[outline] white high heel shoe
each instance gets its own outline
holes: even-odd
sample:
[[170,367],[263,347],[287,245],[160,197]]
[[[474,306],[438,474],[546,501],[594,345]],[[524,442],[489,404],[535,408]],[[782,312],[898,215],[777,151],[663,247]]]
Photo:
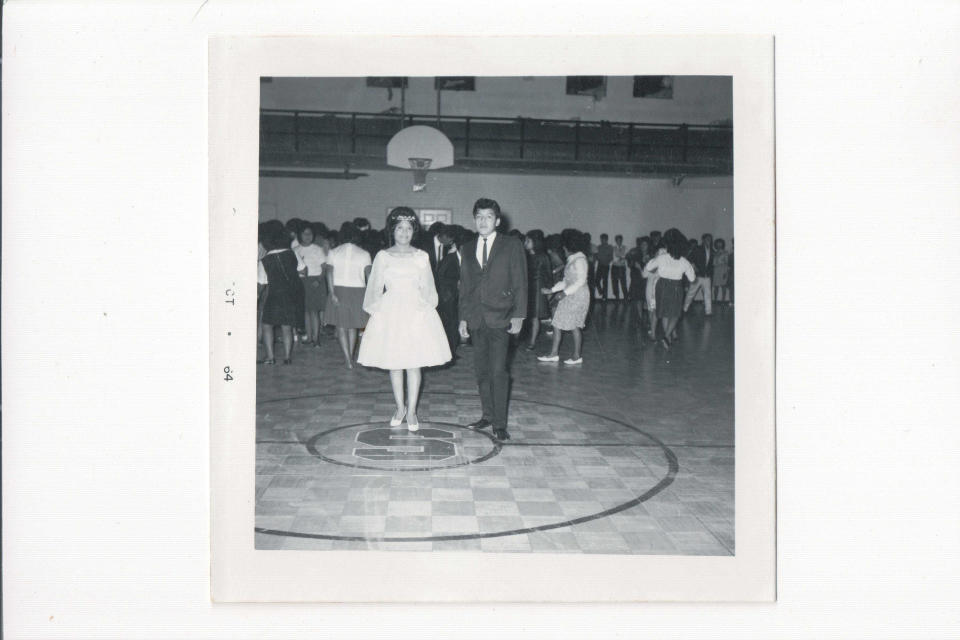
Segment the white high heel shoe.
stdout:
[[406,409],[404,409],[399,418],[391,418],[390,423],[390,427],[397,427],[401,425],[407,413]]
[[408,419],[407,422],[407,427],[409,432],[415,432],[419,430],[419,422],[413,423],[412,424],[409,420],[409,409],[407,412]]

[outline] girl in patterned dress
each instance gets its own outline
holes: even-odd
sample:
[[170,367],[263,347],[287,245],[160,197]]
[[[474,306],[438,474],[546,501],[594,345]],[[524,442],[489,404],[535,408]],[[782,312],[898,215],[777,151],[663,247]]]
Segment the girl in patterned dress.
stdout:
[[565,229],[561,234],[564,246],[568,254],[563,279],[551,288],[541,289],[544,294],[558,293],[559,301],[553,315],[552,325],[554,329],[552,349],[548,355],[537,357],[540,362],[559,362],[559,350],[563,331],[569,331],[573,334],[574,346],[573,355],[563,362],[569,365],[582,364],[582,332],[590,304],[590,294],[588,282],[589,268],[585,252],[589,244],[586,235],[574,229]]

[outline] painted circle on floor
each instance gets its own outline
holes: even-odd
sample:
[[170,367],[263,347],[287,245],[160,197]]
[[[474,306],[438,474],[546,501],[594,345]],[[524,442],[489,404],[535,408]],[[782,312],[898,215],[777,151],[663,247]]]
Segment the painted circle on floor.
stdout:
[[502,447],[501,443],[484,431],[475,431],[458,424],[432,421],[421,423],[418,431],[410,431],[405,425],[393,429],[381,422],[345,425],[323,431],[310,438],[305,445],[310,454],[329,463],[360,469],[386,471],[432,471],[459,467],[483,462],[497,455]]
[[[678,457],[668,446],[654,436],[626,422],[596,413],[559,404],[514,397],[510,402],[529,404],[542,407],[541,412],[552,408],[611,423],[640,435],[650,444],[643,445],[624,442],[622,446],[648,446],[659,449],[666,461],[666,472],[644,492],[613,507],[571,518],[534,526],[500,530],[416,536],[357,535],[282,530],[255,526],[255,533],[279,536],[325,540],[369,542],[373,543],[447,541],[502,537],[570,527],[623,512],[650,499],[672,484],[679,469]],[[455,441],[455,437],[447,437],[446,433],[455,434],[457,429],[488,437],[495,449],[481,457],[445,467],[427,466],[416,470],[412,465],[401,470],[431,471],[477,463],[490,459],[505,447],[594,446],[589,442],[545,443],[525,442],[518,439],[500,443],[486,433],[471,431],[459,425],[435,422],[428,425],[444,433],[433,433],[429,438],[450,442]],[[304,443],[311,455],[338,465],[386,471],[394,471],[398,469],[375,466],[359,466],[371,461],[366,458],[360,464],[345,464],[319,452],[318,447],[324,438],[337,431],[359,434],[383,426],[365,423],[344,426],[322,432]],[[361,452],[367,456],[373,455],[375,460],[382,460],[406,450],[411,441],[401,439],[406,429],[399,429],[400,440],[393,440],[389,434],[379,433],[360,436],[362,440],[368,440],[378,444],[400,442],[391,452]],[[452,458],[441,459],[449,449],[439,445],[427,445],[425,455],[435,456],[431,461],[443,464]],[[263,401],[259,404],[325,397],[327,393]],[[447,395],[456,396],[464,395],[450,392],[432,392],[424,395],[429,396]],[[369,446],[361,440],[359,448],[377,449],[381,447]],[[361,392],[353,395],[375,395],[388,392]],[[377,459],[377,454],[386,457]]]

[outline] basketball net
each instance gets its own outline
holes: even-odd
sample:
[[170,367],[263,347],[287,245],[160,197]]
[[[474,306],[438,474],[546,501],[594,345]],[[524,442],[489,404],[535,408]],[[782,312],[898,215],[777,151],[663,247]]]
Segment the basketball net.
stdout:
[[426,176],[432,162],[432,158],[408,158],[414,176],[413,187],[413,192],[421,192],[425,190],[426,186]]

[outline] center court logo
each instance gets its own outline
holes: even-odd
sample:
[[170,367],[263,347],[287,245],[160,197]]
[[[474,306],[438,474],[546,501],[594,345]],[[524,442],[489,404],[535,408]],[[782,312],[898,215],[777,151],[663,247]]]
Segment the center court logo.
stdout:
[[452,459],[458,455],[457,443],[459,439],[453,432],[436,428],[425,428],[415,432],[381,427],[359,431],[356,435],[356,442],[361,445],[353,449],[353,456],[360,459],[372,461],[397,461],[440,462]]
[[316,434],[305,442],[308,453],[324,461],[341,466],[380,471],[431,471],[458,467],[484,462],[500,453],[502,445],[489,434],[481,431],[474,431],[458,424],[433,421],[428,424],[424,422],[417,432],[411,432],[405,429],[391,428],[382,423],[366,423],[338,426]]

